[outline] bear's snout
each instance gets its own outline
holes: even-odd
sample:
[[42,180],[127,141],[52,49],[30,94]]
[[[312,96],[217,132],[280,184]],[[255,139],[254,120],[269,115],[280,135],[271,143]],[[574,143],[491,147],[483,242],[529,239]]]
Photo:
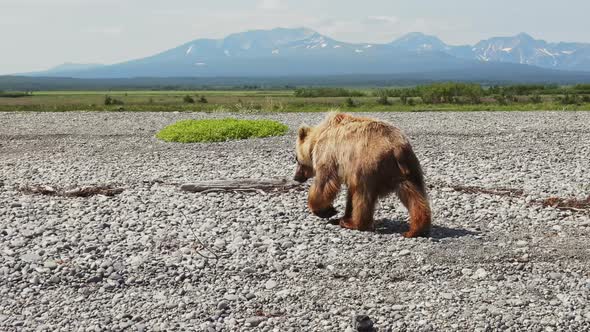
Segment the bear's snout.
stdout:
[[298,163],[297,168],[293,180],[296,181],[300,183],[302,183],[306,182],[309,178],[313,177],[313,170],[309,167],[299,164]]
[[306,182],[308,179],[301,173],[303,172],[296,172],[295,176],[294,176],[293,180],[297,182],[302,183]]
[[301,176],[296,174],[293,179],[293,180],[297,182],[302,183],[306,182],[307,178],[306,180],[305,178]]

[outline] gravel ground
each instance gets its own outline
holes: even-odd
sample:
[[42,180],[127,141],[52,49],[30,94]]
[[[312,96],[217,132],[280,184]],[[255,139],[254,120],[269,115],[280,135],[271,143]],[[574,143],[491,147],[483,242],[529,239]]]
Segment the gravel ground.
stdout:
[[[165,113],[0,113],[0,330],[127,331],[189,330],[206,331],[351,331],[355,315],[368,315],[380,331],[590,331],[590,219],[588,211],[566,211],[542,206],[534,201],[552,196],[586,198],[590,191],[590,112],[404,113],[373,114],[396,124],[408,133],[425,170],[435,220],[432,239],[404,239],[401,235],[406,226],[407,213],[394,196],[380,202],[376,217],[380,224],[375,234],[343,230],[311,215],[306,209],[306,191],[296,190],[285,193],[184,193],[174,184],[206,179],[292,176],[294,169],[294,131],[301,122],[316,123],[324,114],[299,114],[265,115],[288,124],[292,130],[284,137],[210,144],[175,144],[156,141],[155,132],[179,119],[227,116],[222,114]],[[115,197],[64,198],[22,194],[17,187],[34,184],[61,186],[115,184],[126,190]],[[520,189],[524,193],[511,195],[456,190],[456,186]],[[340,195],[337,206],[342,212],[344,196]],[[262,116],[241,114],[244,119]]]

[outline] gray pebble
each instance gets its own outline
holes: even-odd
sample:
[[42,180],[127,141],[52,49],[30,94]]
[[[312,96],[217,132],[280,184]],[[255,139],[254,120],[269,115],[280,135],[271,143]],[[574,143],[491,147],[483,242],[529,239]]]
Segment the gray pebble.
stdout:
[[265,284],[265,288],[268,289],[272,289],[276,287],[277,286],[277,282],[273,280],[268,280]]

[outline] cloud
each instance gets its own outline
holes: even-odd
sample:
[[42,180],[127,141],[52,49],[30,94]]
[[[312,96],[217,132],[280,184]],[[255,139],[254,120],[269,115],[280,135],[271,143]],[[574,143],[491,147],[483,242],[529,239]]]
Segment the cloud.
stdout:
[[429,21],[424,18],[416,18],[415,20],[408,25],[410,31],[418,31],[426,33],[430,33],[433,31],[432,26],[432,25]]
[[396,24],[400,21],[398,17],[394,16],[368,16],[364,21],[364,23],[371,24]]
[[399,36],[404,29],[402,20],[395,16],[368,16],[358,19],[346,19],[324,18],[311,25],[312,28],[316,28],[319,32],[327,35],[336,39],[348,42],[355,42],[366,43],[364,42],[379,43],[390,42],[395,36]]
[[92,27],[84,30],[88,33],[99,34],[109,36],[117,36],[122,34],[122,29],[119,27]]
[[282,0],[259,0],[258,3],[257,7],[260,9],[265,10],[275,10],[284,9],[285,6]]

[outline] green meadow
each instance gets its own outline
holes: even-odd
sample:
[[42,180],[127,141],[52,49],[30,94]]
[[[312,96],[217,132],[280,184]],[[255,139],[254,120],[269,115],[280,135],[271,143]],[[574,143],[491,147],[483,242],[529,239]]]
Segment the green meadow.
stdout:
[[196,90],[160,91],[46,91],[24,92],[0,92],[0,111],[8,112],[13,111],[57,112],[74,111],[128,111],[137,112],[146,111],[169,112],[322,112],[337,108],[349,112],[409,112],[432,111],[545,111],[558,110],[563,111],[590,110],[590,89],[587,85],[565,87],[534,85],[527,85],[499,87],[484,87],[474,84],[452,83],[436,84],[404,88],[364,89],[322,88],[302,88],[287,90],[214,90],[200,91]]

